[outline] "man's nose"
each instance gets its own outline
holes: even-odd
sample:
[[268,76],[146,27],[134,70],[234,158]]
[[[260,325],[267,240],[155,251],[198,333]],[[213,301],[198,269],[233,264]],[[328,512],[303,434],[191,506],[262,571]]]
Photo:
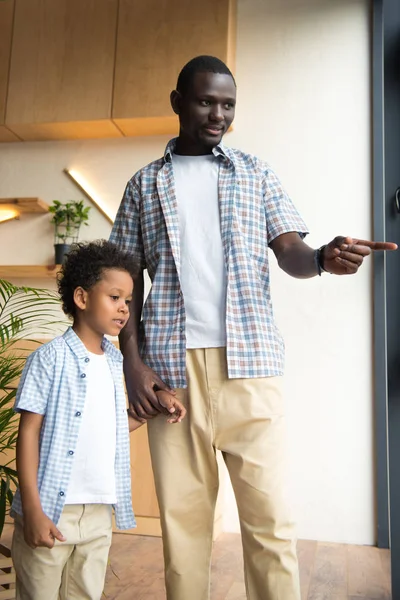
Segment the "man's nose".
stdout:
[[220,121],[224,120],[224,116],[223,114],[222,107],[218,105],[214,105],[211,110],[210,115],[211,120],[220,122]]

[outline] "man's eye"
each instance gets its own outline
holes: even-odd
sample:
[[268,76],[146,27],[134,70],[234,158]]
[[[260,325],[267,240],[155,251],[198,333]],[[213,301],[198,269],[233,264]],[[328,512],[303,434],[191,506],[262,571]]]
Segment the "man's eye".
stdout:
[[225,104],[225,108],[228,110],[230,110],[234,108],[234,104],[230,103],[226,103],[228,104]]
[[201,100],[200,103],[202,106],[208,106],[210,105],[210,101],[208,100]]

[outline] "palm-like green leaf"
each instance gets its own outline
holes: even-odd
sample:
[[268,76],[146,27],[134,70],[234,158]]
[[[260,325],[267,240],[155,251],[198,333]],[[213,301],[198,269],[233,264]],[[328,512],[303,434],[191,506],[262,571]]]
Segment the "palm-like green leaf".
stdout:
[[13,409],[13,405],[16,394],[16,383],[20,378],[27,356],[32,350],[32,342],[39,344],[38,339],[49,336],[54,337],[66,323],[61,316],[59,299],[56,293],[48,290],[16,286],[0,278],[0,537],[2,532],[7,512],[12,502],[13,492],[17,484],[17,474],[9,458],[9,453],[15,449],[17,434],[18,418]]

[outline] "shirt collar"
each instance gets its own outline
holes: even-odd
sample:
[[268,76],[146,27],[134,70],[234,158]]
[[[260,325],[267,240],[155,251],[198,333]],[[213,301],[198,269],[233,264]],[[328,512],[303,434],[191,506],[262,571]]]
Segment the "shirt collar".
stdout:
[[[178,138],[172,138],[168,143],[165,150],[164,155],[164,161],[169,163],[172,162],[172,155],[174,152]],[[222,141],[217,145],[213,148],[212,153],[217,157],[222,156],[230,160],[232,159],[229,155],[229,149],[225,147]]]
[[[63,335],[65,341],[78,359],[83,359],[88,357],[88,352],[86,347],[72,328],[73,327],[69,327]],[[118,362],[122,362],[123,358],[120,352],[107,338],[103,337],[102,345],[101,346],[104,351],[106,355],[108,355]]]

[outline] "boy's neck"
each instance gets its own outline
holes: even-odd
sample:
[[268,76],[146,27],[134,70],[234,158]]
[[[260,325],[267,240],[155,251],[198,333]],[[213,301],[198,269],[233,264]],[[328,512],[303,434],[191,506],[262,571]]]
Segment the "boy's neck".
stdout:
[[79,322],[75,320],[72,326],[72,328],[77,335],[80,339],[88,351],[94,354],[103,354],[104,352],[102,347],[102,343],[104,338],[103,334],[96,332],[85,323],[83,322]]

